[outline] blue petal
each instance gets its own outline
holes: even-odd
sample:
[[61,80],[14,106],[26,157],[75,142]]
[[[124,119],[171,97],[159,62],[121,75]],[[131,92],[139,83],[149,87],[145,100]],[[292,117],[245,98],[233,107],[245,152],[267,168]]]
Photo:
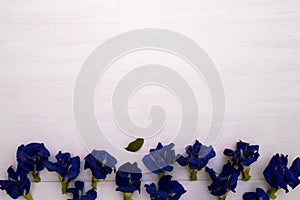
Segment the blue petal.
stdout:
[[300,175],[300,159],[298,156],[293,162],[290,168],[290,170],[294,175],[294,176],[298,178]]
[[58,162],[62,162],[66,163],[70,162],[71,156],[71,154],[67,152],[68,153],[62,153],[60,150],[59,153],[55,156]]
[[246,192],[248,193],[244,193],[243,198],[245,200],[259,200],[259,196],[254,192]]
[[212,146],[208,146],[208,147],[203,145],[200,150],[199,153],[199,158],[211,159],[212,158],[216,156],[216,154]]
[[150,194],[156,193],[157,191],[156,187],[154,183],[149,184],[151,185],[145,184],[146,190],[147,193]]
[[150,154],[146,155],[145,155],[142,160],[144,164],[150,171],[154,173],[155,171],[158,174],[163,172],[156,164],[154,160],[152,158]]
[[91,189],[85,193],[87,194],[85,195],[89,198],[86,200],[96,200],[97,196],[97,192],[93,189]]
[[206,171],[210,176],[212,180],[216,180],[216,175],[215,171],[211,168],[206,167],[205,169],[205,173]]
[[269,200],[269,198],[267,194],[264,190],[260,188],[256,188],[256,192],[257,194],[261,199],[259,200]]
[[255,152],[259,151],[259,145],[250,145],[248,148],[249,151],[251,152]]
[[251,155],[246,159],[246,160],[241,162],[242,165],[245,166],[249,166],[256,161],[257,161],[258,157],[259,157],[259,153],[255,153]]
[[240,173],[239,171],[235,169],[230,177],[229,182],[228,180],[227,185],[228,189],[233,190],[231,191],[235,192],[235,189],[237,185],[238,178],[240,174]]
[[197,150],[199,152],[202,146],[202,144],[197,140],[196,140],[193,146],[193,147],[197,153]]
[[[166,175],[162,177],[161,177],[158,184],[159,188],[160,189],[166,187],[168,187],[170,182],[172,178],[172,176],[170,175]],[[164,191],[166,191],[165,189]]]
[[176,161],[177,161],[179,165],[184,166],[188,165],[188,159],[181,155],[178,155],[178,157]]
[[11,165],[7,170],[9,180],[10,179],[12,179],[16,181],[18,180],[18,175],[15,171]]
[[117,160],[106,151],[104,150],[97,151],[99,150],[93,150],[93,152],[91,153],[95,159],[104,164],[107,166],[114,168],[117,162]]
[[287,186],[285,182],[285,179],[283,175],[280,171],[276,170],[278,171],[275,171],[275,175],[277,184],[279,187],[283,189],[287,192],[288,192]]
[[7,194],[10,196],[14,199],[15,199],[22,195],[21,193],[20,195],[19,187],[18,183],[17,183],[13,181],[7,180],[0,180],[0,189],[2,190],[6,190]]
[[72,180],[75,179],[78,175],[80,171],[80,159],[77,155],[76,157],[71,158],[71,166],[70,166],[68,174],[67,174],[63,177],[66,179]]
[[222,196],[226,194],[228,192],[225,187],[221,188],[219,190],[215,190],[211,191],[211,194],[215,196]]
[[273,156],[270,161],[268,165],[263,172],[265,179],[272,188],[277,188],[278,186],[276,182],[275,176],[274,173],[277,165],[276,164],[276,160],[278,160],[279,156],[279,154],[277,154]]
[[234,151],[230,149],[225,149],[223,153],[225,154],[223,155],[229,156],[233,156],[234,155]]
[[247,150],[247,149],[250,144],[242,141],[240,140],[237,144],[237,150],[239,151],[243,151],[243,152]]
[[84,182],[80,181],[76,181],[75,183],[75,187],[78,192],[83,193],[84,186]]

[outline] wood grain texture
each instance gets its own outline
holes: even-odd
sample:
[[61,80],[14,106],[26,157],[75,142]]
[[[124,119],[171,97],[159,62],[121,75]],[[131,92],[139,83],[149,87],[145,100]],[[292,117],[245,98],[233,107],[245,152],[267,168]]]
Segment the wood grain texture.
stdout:
[[[258,184],[266,188],[266,183],[262,181],[262,172],[271,156],[278,151],[287,154],[291,160],[299,156],[300,136],[300,56],[300,2],[296,0],[284,0],[246,1],[238,0],[216,1],[193,0],[185,1],[157,1],[141,0],[123,1],[119,0],[83,1],[60,0],[46,1],[28,0],[30,1],[0,0],[0,132],[2,136],[0,143],[0,179],[6,178],[6,169],[11,164],[15,165],[15,152],[18,145],[33,141],[44,142],[54,156],[58,150],[69,151],[82,157],[88,153],[77,134],[73,116],[72,100],[74,85],[79,70],[86,58],[96,47],[109,38],[120,33],[134,29],[153,27],[173,30],[192,38],[207,52],[215,64],[222,78],[226,96],[226,118],[222,134],[215,147],[218,154],[209,165],[219,170],[226,159],[221,155],[224,147],[233,148],[237,140],[241,139],[261,146],[261,157],[252,170],[253,180],[247,184],[239,182],[238,194],[229,196],[229,199],[240,199],[244,191],[253,191]],[[199,175],[200,182],[188,183],[186,170],[176,165],[175,178],[180,179],[189,191],[182,199],[215,199],[206,192],[208,176],[203,173]],[[59,186],[56,182],[56,176],[43,174],[43,182],[38,186],[34,184],[33,192],[37,199],[60,199]],[[110,176],[108,181],[104,183],[98,199],[121,199],[119,194],[114,192],[113,176]],[[132,113],[137,123],[144,124],[150,120],[133,105]],[[300,190],[296,189],[287,195],[280,194],[279,199],[295,200],[300,194]],[[98,118],[103,123],[112,116],[99,113]],[[155,180],[155,176],[146,173],[144,181]],[[84,171],[80,178],[89,182],[89,174]],[[125,147],[129,141],[120,139],[119,144]],[[0,192],[0,199],[8,199],[4,192]],[[148,199],[144,193],[135,199]],[[200,128],[198,137],[202,139],[202,128]],[[107,124],[108,129],[113,125]]]

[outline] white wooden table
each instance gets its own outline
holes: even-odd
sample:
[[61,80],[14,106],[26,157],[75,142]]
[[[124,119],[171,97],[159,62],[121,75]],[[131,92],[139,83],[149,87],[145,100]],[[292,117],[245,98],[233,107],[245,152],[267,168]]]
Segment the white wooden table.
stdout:
[[[35,141],[45,143],[54,156],[58,150],[71,152],[83,158],[87,153],[76,131],[73,115],[72,99],[74,86],[78,72],[88,55],[100,44],[115,35],[138,28],[159,28],[172,30],[185,35],[197,42],[207,53],[215,64],[223,81],[226,98],[226,117],[222,134],[215,146],[217,157],[210,162],[209,166],[220,169],[225,160],[221,153],[225,147],[233,148],[237,140],[241,139],[261,146],[261,158],[252,166],[252,179],[247,183],[239,181],[236,194],[228,195],[229,200],[242,199],[242,194],[247,191],[253,191],[259,186],[267,189],[267,184],[263,181],[262,172],[271,156],[277,152],[288,154],[291,160],[299,156],[300,136],[300,55],[300,2],[296,0],[280,0],[248,1],[236,0],[218,1],[214,0],[206,1],[199,0],[181,1],[168,0],[162,1],[137,0],[127,1],[116,0],[80,1],[67,0],[35,1],[0,0],[0,131],[1,135],[0,148],[0,179],[6,178],[6,170],[9,165],[16,165],[15,152],[18,145]],[[214,199],[205,188],[210,184],[205,173],[199,174],[199,181],[190,183],[187,179],[188,175],[185,169],[177,166],[173,175],[180,180],[188,191],[182,198],[183,200]],[[42,183],[32,185],[33,199],[61,199],[60,187],[55,175],[42,172]],[[147,108],[142,108],[142,92],[130,105],[133,121],[143,126],[149,123]],[[107,181],[99,184],[99,199],[121,199],[121,194],[114,191],[116,186],[111,175]],[[299,198],[300,192],[298,187],[286,195],[282,190],[278,194],[278,200],[294,200]],[[114,130],[112,123],[104,123],[112,117],[108,114],[96,111],[99,121],[109,129]],[[205,120],[205,114],[202,114],[203,126],[199,126],[197,138],[201,139],[208,126]],[[157,179],[152,175],[146,173],[143,184]],[[120,136],[120,140],[115,142],[124,147],[129,141]],[[141,196],[135,194],[134,199],[148,199],[143,188]],[[89,182],[88,174],[84,171],[79,178]],[[170,105],[167,109],[171,110],[176,102],[170,96]],[[0,199],[10,199],[4,192],[0,192]],[[166,118],[170,120],[179,115],[175,114]],[[111,75],[112,80],[116,76]],[[169,94],[163,97],[169,98]],[[153,97],[155,101],[160,99]]]

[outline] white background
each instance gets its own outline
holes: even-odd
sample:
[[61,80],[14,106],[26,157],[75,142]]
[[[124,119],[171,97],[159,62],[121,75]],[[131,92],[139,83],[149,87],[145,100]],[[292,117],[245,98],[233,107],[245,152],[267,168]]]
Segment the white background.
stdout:
[[[7,167],[11,164],[15,165],[15,152],[18,145],[35,141],[45,143],[54,156],[58,150],[71,152],[82,157],[88,153],[77,134],[73,116],[72,99],[74,84],[81,66],[87,57],[96,47],[109,38],[123,32],[140,28],[161,28],[176,31],[189,37],[198,43],[208,54],[216,65],[224,84],[226,99],[226,117],[223,131],[215,147],[218,155],[209,165],[218,171],[226,160],[221,154],[225,147],[234,148],[235,142],[240,139],[260,145],[261,158],[252,167],[252,180],[247,183],[239,181],[236,194],[231,193],[228,199],[241,199],[244,192],[253,191],[259,186],[267,189],[267,184],[263,181],[262,172],[271,156],[277,152],[288,154],[291,160],[299,156],[300,104],[300,5],[299,1],[285,0],[246,1],[238,0],[217,1],[213,0],[205,1],[194,0],[186,1],[176,1],[172,0],[162,1],[137,0],[127,1],[77,1],[69,0],[35,1],[0,0],[0,131],[1,135],[0,148],[0,178],[5,180]],[[185,200],[204,199],[216,199],[207,192],[206,188],[210,183],[206,174],[200,173],[198,182],[187,182],[188,172],[176,165],[174,176],[183,183],[188,192],[181,198]],[[32,185],[32,192],[35,199],[61,199],[60,188],[55,175],[43,173],[41,183]],[[115,186],[112,174],[107,181],[99,184],[99,199],[122,199],[121,193],[114,192]],[[143,98],[136,96],[136,107],[132,104],[132,115],[135,122],[142,125],[148,124],[144,109],[139,111],[138,102]],[[300,193],[299,188],[285,195],[283,191],[279,192],[278,199],[296,200]],[[155,181],[156,177],[147,173],[143,179],[147,182]],[[197,136],[200,140],[207,124],[203,124],[200,128]],[[100,121],[111,117],[96,111]],[[133,199],[148,199],[143,189],[141,196],[136,195]],[[127,144],[128,140],[122,139],[117,142],[121,147]],[[81,174],[79,178],[88,181],[88,172]],[[4,192],[0,192],[0,199],[9,199]],[[146,151],[151,145],[145,147]]]

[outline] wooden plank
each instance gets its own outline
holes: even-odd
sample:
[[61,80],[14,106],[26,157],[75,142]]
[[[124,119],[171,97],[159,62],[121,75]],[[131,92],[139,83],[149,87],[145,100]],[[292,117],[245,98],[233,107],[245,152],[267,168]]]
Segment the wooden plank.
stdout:
[[[22,2],[14,0],[8,1],[1,0],[0,5],[0,130],[2,136],[0,144],[0,178],[5,179],[8,165],[15,164],[15,152],[18,145],[34,141],[44,142],[54,156],[59,150],[68,151],[83,158],[88,152],[84,147],[76,130],[73,114],[72,102],[74,85],[80,68],[87,57],[96,47],[109,38],[120,33],[138,28],[153,27],[173,30],[188,36],[200,45],[208,54],[215,64],[223,81],[226,97],[226,117],[223,131],[215,146],[218,156],[208,164],[219,170],[226,160],[221,154],[225,147],[234,148],[235,142],[241,139],[256,144],[260,144],[261,157],[252,168],[253,180],[247,186],[243,183],[239,184],[238,194],[228,199],[240,199],[242,192],[253,189],[258,185],[264,186],[262,172],[271,156],[277,152],[288,154],[291,160],[299,156],[300,104],[300,56],[300,2],[295,0],[284,0],[246,1],[238,0],[218,1],[203,1],[195,0],[176,2],[170,0],[158,1],[135,0],[129,1],[76,1],[64,0],[42,1],[31,0]],[[160,100],[162,90],[151,89],[139,92],[130,104],[130,114],[137,125],[146,125],[151,122],[148,110],[151,106],[143,105],[143,95],[149,95],[149,102],[160,103],[166,107],[168,124],[167,130],[153,141],[147,141],[143,152],[147,152],[156,141],[170,142],[168,138],[177,129],[180,119],[178,119],[180,107],[176,104],[176,99],[168,93],[163,94],[164,100]],[[134,62],[130,59],[122,72],[117,66],[111,67],[112,73],[107,75],[103,87],[99,87],[95,108],[103,108],[103,103],[110,103],[110,95],[112,86],[122,74],[131,67],[149,60],[145,57],[156,58],[154,54],[146,53],[133,58],[138,58]],[[194,183],[187,182],[187,171],[177,165],[174,177],[184,182],[190,192],[182,199],[194,199],[200,196],[204,199],[213,199],[205,190],[207,177],[204,173],[199,174],[200,182]],[[113,143],[121,148],[129,144],[130,138],[121,134],[114,123],[110,112],[104,112],[100,109],[96,113],[100,123],[106,131],[108,137],[121,138]],[[60,199],[59,185],[50,181],[56,181],[56,176],[43,173],[43,181],[38,188],[34,186],[35,199]],[[205,108],[211,106],[211,102],[205,98],[205,91],[201,90],[198,95],[200,106],[203,110],[199,117],[200,124],[196,136],[200,140],[204,139],[209,124],[210,110]],[[186,65],[163,54],[157,62],[166,63],[178,68],[197,92],[196,84],[204,84]],[[120,194],[112,192],[115,184],[106,182],[103,187],[100,199],[118,198]],[[282,195],[279,199],[296,199],[300,192],[297,188],[287,196]],[[89,173],[83,172],[80,177],[84,180],[89,181]],[[147,174],[144,178],[145,181],[155,180],[155,176]],[[1,191],[0,198],[5,199],[5,195]],[[102,99],[100,94],[107,94]],[[108,179],[113,181],[113,175]],[[143,193],[142,198],[147,199]]]

